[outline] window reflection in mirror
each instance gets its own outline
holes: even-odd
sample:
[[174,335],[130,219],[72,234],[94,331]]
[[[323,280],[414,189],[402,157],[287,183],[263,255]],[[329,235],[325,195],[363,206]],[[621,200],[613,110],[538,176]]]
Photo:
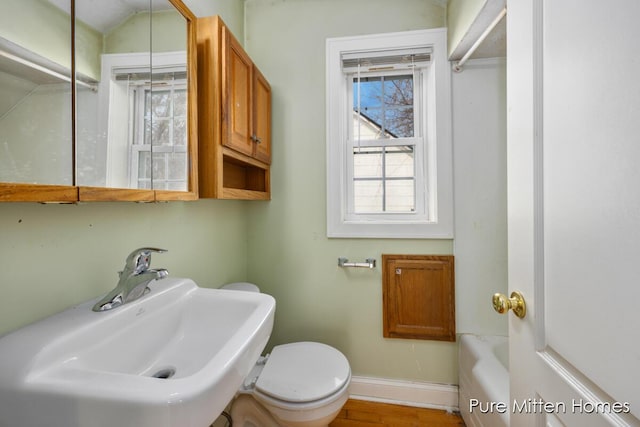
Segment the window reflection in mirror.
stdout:
[[1,0],[0,5],[0,182],[42,184],[73,185],[73,158],[71,109],[71,35],[70,0]]
[[[167,0],[106,2],[96,2],[89,0],[76,0],[76,28],[86,29],[86,34],[76,30],[76,59],[78,79],[87,84],[77,86],[77,163],[78,185],[117,188],[187,190],[186,71],[186,24],[184,19]],[[138,3],[144,3],[146,8],[140,9]],[[96,6],[102,6],[104,10],[96,10]]]
[[148,96],[149,137],[152,144],[152,155],[150,161],[154,189],[188,191],[188,139],[187,104],[188,98],[186,64],[187,60],[186,52],[187,40],[186,23],[181,14],[177,12],[168,0],[159,0],[153,3],[152,26],[152,84]]

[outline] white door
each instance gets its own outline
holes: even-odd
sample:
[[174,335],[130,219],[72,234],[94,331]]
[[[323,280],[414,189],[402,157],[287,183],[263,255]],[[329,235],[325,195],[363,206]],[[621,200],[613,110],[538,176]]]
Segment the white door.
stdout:
[[514,0],[508,2],[507,105],[508,117],[509,291],[522,291],[529,311],[523,320],[509,313],[510,352],[511,426],[640,426],[640,226],[640,0]]

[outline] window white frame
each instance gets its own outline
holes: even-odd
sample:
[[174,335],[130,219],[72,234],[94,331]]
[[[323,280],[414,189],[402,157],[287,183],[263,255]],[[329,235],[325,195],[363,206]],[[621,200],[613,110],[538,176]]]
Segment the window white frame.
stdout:
[[[326,45],[327,155],[327,237],[360,238],[453,238],[453,181],[452,166],[450,69],[446,56],[446,29],[424,30],[327,39]],[[423,164],[422,168],[416,167],[416,174],[421,173],[421,178],[416,177],[416,199],[423,198],[423,209],[412,214],[397,214],[393,213],[370,215],[355,214],[348,209],[352,176],[350,170],[353,157],[348,135],[351,117],[348,80],[342,68],[342,55],[346,53],[390,50],[395,49],[410,49],[416,47],[430,47],[432,51],[429,65],[423,69],[422,90],[424,97],[420,122],[424,129],[424,145],[416,164]]]

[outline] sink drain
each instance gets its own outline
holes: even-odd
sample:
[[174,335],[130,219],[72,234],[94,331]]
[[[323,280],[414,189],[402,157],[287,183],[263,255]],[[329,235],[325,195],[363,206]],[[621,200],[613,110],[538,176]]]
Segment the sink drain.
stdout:
[[158,371],[152,375],[150,375],[154,378],[163,379],[168,379],[175,375],[175,371],[176,372],[174,368],[163,368]]

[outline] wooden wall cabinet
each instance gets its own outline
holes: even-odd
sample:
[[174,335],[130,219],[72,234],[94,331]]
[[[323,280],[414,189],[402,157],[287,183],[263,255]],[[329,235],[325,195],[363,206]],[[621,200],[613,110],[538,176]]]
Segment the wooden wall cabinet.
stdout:
[[382,255],[383,273],[383,336],[390,338],[407,338],[449,341],[455,341],[454,257],[434,255]]
[[271,89],[268,82],[221,19],[217,16],[198,18],[197,27],[198,61],[199,137],[199,194],[201,198],[242,199],[265,200],[270,199],[271,126]]

